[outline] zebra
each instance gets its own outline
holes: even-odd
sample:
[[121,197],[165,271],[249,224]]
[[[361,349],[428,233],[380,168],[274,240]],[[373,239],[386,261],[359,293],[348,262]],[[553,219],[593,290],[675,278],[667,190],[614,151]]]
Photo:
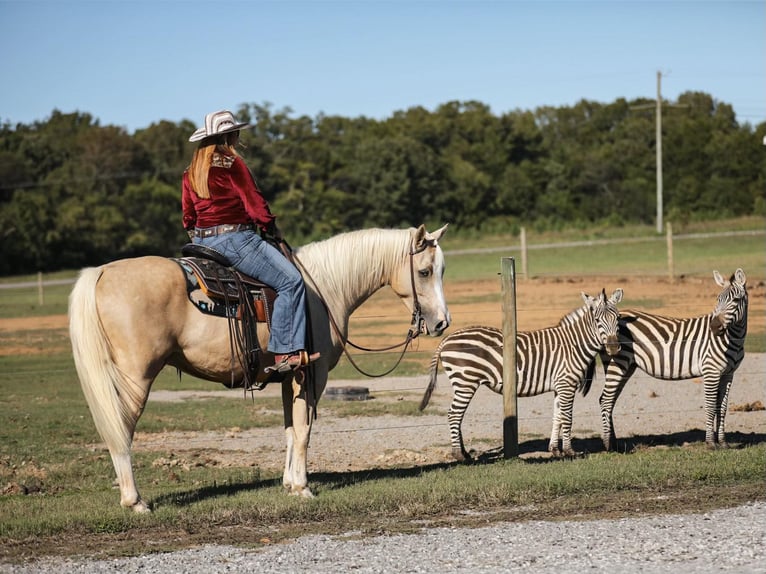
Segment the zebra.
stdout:
[[[517,336],[517,396],[533,396],[553,390],[554,398],[552,430],[548,450],[556,456],[574,456],[571,443],[572,410],[575,390],[586,393],[590,382],[584,379],[585,371],[603,346],[608,353],[615,354],[619,351],[617,329],[619,313],[616,306],[622,300],[623,290],[618,288],[608,299],[603,289],[596,298],[581,292],[585,305],[569,314],[556,326],[535,331],[519,332]],[[444,338],[435,351],[430,364],[430,380],[419,407],[421,411],[427,406],[436,384],[439,359],[447,373],[453,389],[453,396],[448,415],[452,455],[457,461],[470,461],[471,457],[464,447],[461,426],[466,409],[479,386],[483,384],[496,393],[502,393],[503,339],[501,331],[493,327],[475,326],[461,329]],[[563,446],[559,450],[559,436]]]
[[617,449],[613,418],[614,405],[625,385],[637,368],[658,379],[681,380],[701,376],[703,380],[706,417],[706,444],[709,448],[726,447],[724,422],[728,406],[728,397],[734,373],[744,359],[744,344],[747,328],[748,297],[745,272],[739,267],[727,282],[717,271],[712,272],[716,283],[722,288],[713,311],[706,315],[690,318],[670,318],[635,310],[621,310],[619,324],[620,352],[611,357],[601,352],[601,358],[606,380],[600,398],[602,442],[606,450]]

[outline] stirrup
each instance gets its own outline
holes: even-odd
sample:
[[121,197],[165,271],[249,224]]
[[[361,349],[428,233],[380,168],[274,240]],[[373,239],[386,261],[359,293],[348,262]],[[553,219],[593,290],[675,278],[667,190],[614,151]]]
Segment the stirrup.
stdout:
[[302,350],[289,354],[283,355],[280,361],[275,363],[273,366],[266,367],[264,370],[266,373],[277,372],[283,373],[296,370],[306,366],[320,357],[319,351],[310,355],[304,350]]

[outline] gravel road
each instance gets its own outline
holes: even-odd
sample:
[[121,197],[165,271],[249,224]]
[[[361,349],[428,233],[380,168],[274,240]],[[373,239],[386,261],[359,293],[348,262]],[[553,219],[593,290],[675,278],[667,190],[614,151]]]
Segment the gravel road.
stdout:
[[0,565],[0,571],[12,574],[41,574],[55,571],[70,573],[134,573],[161,572],[165,574],[226,574],[351,573],[492,573],[559,574],[563,572],[657,573],[690,574],[734,571],[738,574],[763,574],[766,563],[766,503],[752,503],[744,506],[705,513],[589,521],[539,521],[504,523],[476,529],[452,528],[427,529],[417,534],[359,538],[354,532],[341,536],[308,536],[291,542],[253,550],[224,546],[208,546],[170,553],[98,561],[59,559],[18,566]]

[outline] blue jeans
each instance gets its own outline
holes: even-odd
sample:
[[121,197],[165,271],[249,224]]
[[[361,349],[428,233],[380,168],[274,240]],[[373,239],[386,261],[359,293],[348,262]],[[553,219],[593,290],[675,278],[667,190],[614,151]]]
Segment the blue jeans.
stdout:
[[248,230],[228,233],[208,238],[195,238],[194,242],[216,250],[226,256],[236,269],[270,286],[277,292],[271,322],[268,351],[277,354],[284,354],[299,350],[306,349],[306,299],[303,279],[296,267],[277,249],[254,231]]

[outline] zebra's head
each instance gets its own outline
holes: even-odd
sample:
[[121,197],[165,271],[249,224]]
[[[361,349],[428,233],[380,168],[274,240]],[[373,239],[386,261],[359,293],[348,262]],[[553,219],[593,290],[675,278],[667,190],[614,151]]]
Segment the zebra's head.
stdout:
[[595,326],[606,351],[610,356],[616,355],[620,350],[620,345],[618,337],[618,327],[619,311],[616,306],[622,299],[623,293],[623,289],[616,289],[608,299],[603,288],[602,291],[597,297],[592,297],[583,292],[581,294],[583,300],[592,313]]
[[716,269],[713,273],[716,283],[723,288],[718,297],[716,306],[713,312],[710,328],[715,335],[722,336],[727,329],[746,320],[747,315],[748,299],[745,272],[739,267],[727,282]]

